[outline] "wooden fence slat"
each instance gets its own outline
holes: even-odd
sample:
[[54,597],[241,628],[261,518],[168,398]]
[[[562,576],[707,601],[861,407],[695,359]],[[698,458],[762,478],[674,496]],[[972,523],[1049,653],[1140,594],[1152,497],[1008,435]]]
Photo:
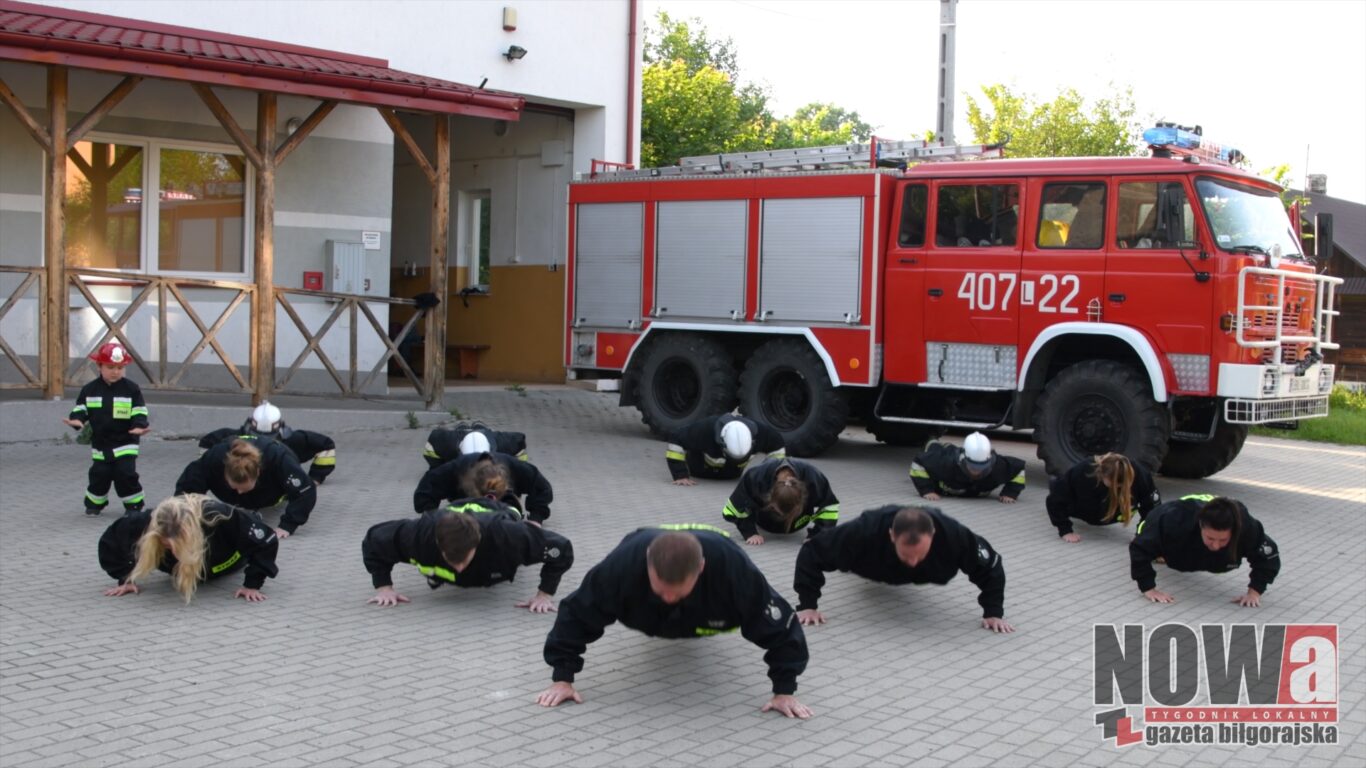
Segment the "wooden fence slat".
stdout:
[[305,348],[296,359],[283,380],[274,383],[274,389],[279,390],[290,380],[310,352],[315,352],[342,392],[347,392],[346,387],[331,361],[319,346],[321,339],[336,321],[345,305],[339,303],[316,335],[310,335],[306,326],[286,299],[282,296],[276,296],[289,316],[304,335],[307,341]]

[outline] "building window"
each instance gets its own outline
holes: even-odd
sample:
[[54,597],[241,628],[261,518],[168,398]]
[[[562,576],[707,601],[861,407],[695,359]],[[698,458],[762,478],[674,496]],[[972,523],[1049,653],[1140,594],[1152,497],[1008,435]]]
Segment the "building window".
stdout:
[[143,210],[142,199],[144,155],[142,147],[101,141],[80,141],[68,152],[66,167],[66,195],[64,207],[67,261],[70,266],[101,269],[137,270],[141,268]]
[[158,221],[158,270],[173,271],[244,273],[245,171],[241,157],[222,153],[179,149],[161,149],[159,153],[159,180],[156,204]]
[[142,272],[187,272],[220,275],[246,275],[247,268],[246,250],[250,241],[247,212],[249,176],[242,156],[217,147],[190,147],[178,142],[117,138],[77,142],[68,155],[66,200],[64,206],[67,259],[70,266]]
[[468,279],[474,286],[487,293],[490,286],[491,242],[491,197],[489,191],[471,192],[470,203],[470,218],[469,247],[471,274]]

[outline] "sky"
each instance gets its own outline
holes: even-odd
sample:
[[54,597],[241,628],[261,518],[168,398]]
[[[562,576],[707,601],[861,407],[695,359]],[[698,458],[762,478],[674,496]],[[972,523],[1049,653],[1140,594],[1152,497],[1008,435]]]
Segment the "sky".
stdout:
[[[1328,175],[1328,195],[1366,204],[1366,0],[1146,0],[960,0],[956,13],[956,139],[971,142],[965,94],[980,97],[982,85],[1000,83],[1047,102],[1068,86],[1092,99],[1131,87],[1139,119],[1202,125],[1206,137],[1244,151],[1253,172],[1288,163],[1294,186],[1302,185],[1305,172]],[[774,114],[785,115],[810,101],[831,102],[860,114],[884,138],[918,138],[936,125],[939,0],[642,0],[642,12],[648,25],[662,9],[675,19],[700,18],[710,37],[733,40],[742,80],[767,85]]]

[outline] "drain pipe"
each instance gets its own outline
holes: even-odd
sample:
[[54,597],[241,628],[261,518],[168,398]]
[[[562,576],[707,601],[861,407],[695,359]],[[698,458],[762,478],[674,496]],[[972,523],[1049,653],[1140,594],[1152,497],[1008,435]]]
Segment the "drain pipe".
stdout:
[[640,0],[627,0],[629,5],[628,56],[626,107],[625,162],[629,165],[634,163],[633,144],[635,126],[634,121],[634,114],[635,104],[634,95],[636,75],[636,61],[637,25]]

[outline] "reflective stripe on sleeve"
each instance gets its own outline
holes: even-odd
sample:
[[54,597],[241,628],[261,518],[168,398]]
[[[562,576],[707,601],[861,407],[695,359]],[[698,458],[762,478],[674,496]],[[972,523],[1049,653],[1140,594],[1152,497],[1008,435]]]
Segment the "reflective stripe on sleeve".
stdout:
[[312,462],[313,466],[335,466],[336,462],[336,454],[335,449],[323,450],[316,454]]
[[681,446],[674,444],[669,444],[666,449],[666,459],[670,460],[685,461],[686,459],[686,452]]
[[750,517],[749,513],[736,508],[732,502],[728,501],[723,509],[723,517],[730,519],[742,519]]
[[139,455],[139,445],[125,445],[113,449],[112,453],[114,459],[117,459],[131,456],[135,457]]
[[221,563],[215,565],[211,567],[212,573],[217,574],[233,566],[241,557],[240,551],[235,551],[228,559]]
[[833,504],[818,511],[816,518],[820,520],[837,520],[839,515],[839,504]]
[[664,524],[657,526],[660,529],[677,531],[698,530],[714,532],[729,538],[730,534],[726,531],[711,525],[699,523],[684,523],[680,524]]
[[910,468],[909,475],[914,478],[916,477],[928,479],[930,478],[928,471],[923,466],[913,462]]
[[410,564],[414,565],[422,575],[429,577],[436,577],[452,583],[456,582],[457,574],[451,570],[437,566],[425,566],[415,559],[410,559]]

